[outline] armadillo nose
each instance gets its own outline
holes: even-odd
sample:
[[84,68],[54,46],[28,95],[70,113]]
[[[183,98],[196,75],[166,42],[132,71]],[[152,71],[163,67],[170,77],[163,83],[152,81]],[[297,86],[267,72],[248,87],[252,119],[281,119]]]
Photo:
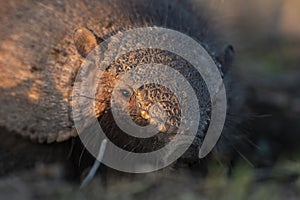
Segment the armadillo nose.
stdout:
[[146,120],[150,119],[150,118],[149,114],[145,111],[141,111],[141,113],[140,114],[142,118]]

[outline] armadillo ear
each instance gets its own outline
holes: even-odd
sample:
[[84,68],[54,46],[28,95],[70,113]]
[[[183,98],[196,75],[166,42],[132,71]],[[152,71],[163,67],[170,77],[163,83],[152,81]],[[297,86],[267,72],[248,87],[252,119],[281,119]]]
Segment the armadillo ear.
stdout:
[[231,45],[225,45],[222,49],[222,50],[218,55],[218,60],[222,66],[222,71],[225,75],[226,74],[232,65],[234,61],[235,56],[235,52],[233,46]]
[[99,39],[97,37],[94,33],[86,28],[79,28],[75,30],[73,37],[74,43],[76,47],[78,52],[81,56],[85,58],[98,44]]

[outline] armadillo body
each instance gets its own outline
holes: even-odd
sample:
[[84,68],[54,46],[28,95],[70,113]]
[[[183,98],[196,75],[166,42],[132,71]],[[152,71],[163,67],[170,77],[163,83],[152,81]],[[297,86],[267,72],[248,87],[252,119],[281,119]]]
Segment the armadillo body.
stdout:
[[15,0],[5,4],[6,10],[1,13],[0,53],[0,126],[4,126],[9,130],[13,131],[34,141],[51,143],[56,141],[60,142],[77,135],[72,118],[72,93],[74,81],[79,68],[84,58],[78,53],[73,40],[73,33],[77,28],[86,27],[99,37],[104,39],[110,35],[123,30],[147,25],[168,27],[185,33],[202,43],[213,55],[218,53],[216,40],[208,28],[208,22],[199,16],[197,7],[192,8],[189,3],[173,1],[125,1],[78,1],[37,1],[25,0],[20,3]]

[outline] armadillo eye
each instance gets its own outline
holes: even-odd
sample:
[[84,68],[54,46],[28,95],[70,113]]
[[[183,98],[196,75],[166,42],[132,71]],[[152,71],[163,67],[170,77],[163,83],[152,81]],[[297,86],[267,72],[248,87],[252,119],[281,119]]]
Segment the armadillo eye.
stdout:
[[131,95],[129,91],[124,89],[121,89],[120,91],[122,95],[126,98],[130,98]]

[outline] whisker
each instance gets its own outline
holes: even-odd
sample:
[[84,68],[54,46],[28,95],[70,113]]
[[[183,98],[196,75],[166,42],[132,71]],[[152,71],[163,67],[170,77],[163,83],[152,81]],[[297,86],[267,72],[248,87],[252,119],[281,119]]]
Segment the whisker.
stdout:
[[94,177],[103,159],[104,154],[106,149],[107,141],[107,139],[103,139],[102,143],[101,144],[97,158],[94,163],[91,169],[88,174],[84,179],[81,184],[80,189],[84,188],[83,187],[87,186]]
[[83,157],[84,151],[85,153],[86,148],[83,146],[79,159],[78,166],[79,168],[81,166],[81,162]]
[[75,144],[75,138],[72,138],[71,141],[71,146],[68,154],[68,158],[70,158],[71,157],[74,150]]
[[254,168],[255,166],[250,160],[246,158],[247,157],[243,155],[240,151],[235,148],[236,147],[232,145],[234,149],[240,156],[242,158],[252,167]]
[[95,98],[84,95],[77,95],[72,97],[79,97],[77,98],[81,97],[88,98],[86,99],[92,100],[103,103],[107,103],[110,101],[106,100],[102,100]]

